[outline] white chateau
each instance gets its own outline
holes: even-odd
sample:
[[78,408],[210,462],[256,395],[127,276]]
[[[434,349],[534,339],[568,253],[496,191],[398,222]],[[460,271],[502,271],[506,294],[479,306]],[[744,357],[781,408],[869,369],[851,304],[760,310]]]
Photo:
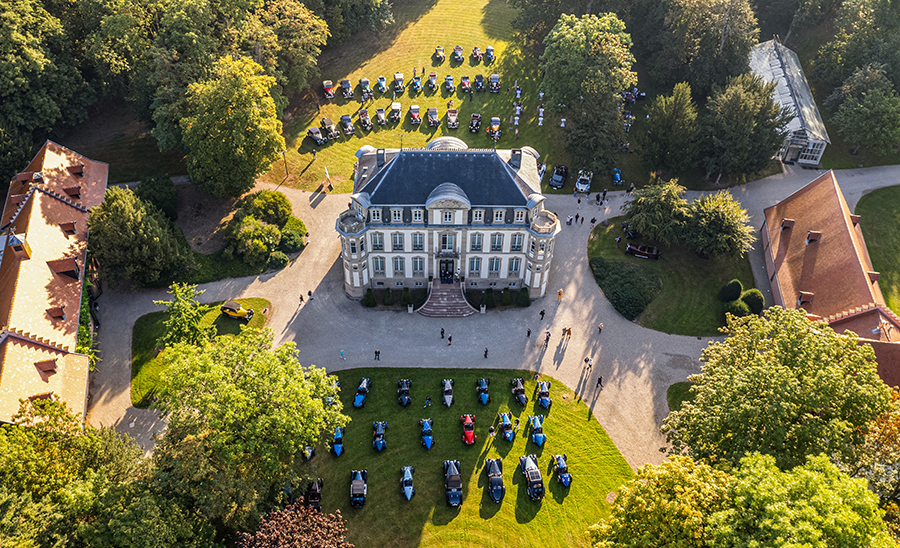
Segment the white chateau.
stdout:
[[545,295],[555,236],[562,230],[556,215],[544,209],[536,158],[527,150],[470,150],[464,142],[454,137],[440,137],[430,142],[425,149],[376,149],[367,145],[357,152],[358,161],[354,168],[354,190],[349,209],[340,214],[335,226],[341,237],[345,290],[352,297],[361,298],[368,288],[388,289],[428,287],[428,281],[463,282],[467,288],[527,288],[532,299]]

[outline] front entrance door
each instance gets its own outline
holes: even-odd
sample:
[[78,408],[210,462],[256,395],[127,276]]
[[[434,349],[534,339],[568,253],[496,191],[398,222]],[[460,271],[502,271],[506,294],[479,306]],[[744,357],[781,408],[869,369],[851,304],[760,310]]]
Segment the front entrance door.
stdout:
[[454,274],[454,260],[450,259],[445,259],[440,261],[440,275],[441,283],[452,283]]

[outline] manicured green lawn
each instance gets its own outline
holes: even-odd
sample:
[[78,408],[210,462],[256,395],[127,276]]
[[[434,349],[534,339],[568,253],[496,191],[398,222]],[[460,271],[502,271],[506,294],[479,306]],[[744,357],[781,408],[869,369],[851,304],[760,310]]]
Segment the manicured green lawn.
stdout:
[[[554,402],[549,412],[533,403],[535,384],[529,371],[452,369],[409,369],[372,368],[337,372],[342,384],[341,402],[352,421],[346,429],[344,440],[346,453],[337,458],[322,446],[303,472],[324,478],[323,509],[328,512],[339,509],[348,522],[348,540],[361,548],[376,547],[532,547],[541,548],[587,546],[584,531],[609,513],[606,495],[634,476],[631,469],[584,403],[573,401],[574,393],[554,380],[550,394]],[[518,458],[527,453],[537,454],[547,491],[544,501],[532,502],[527,496],[521,472],[517,470]],[[441,462],[446,459],[460,460],[465,500],[458,510],[446,506]],[[502,457],[506,495],[501,505],[493,503],[485,491],[484,459]],[[523,422],[514,443],[488,437],[488,428],[499,412],[509,410]],[[356,510],[349,506],[349,478],[351,469],[368,469],[368,495],[365,507]],[[574,482],[567,492],[550,473],[552,455],[566,452]],[[530,442],[524,428],[529,414],[545,414],[544,432],[549,436],[543,449]],[[400,468],[406,465],[415,466],[415,496],[408,502],[400,496]],[[509,381],[516,376],[525,377],[529,402],[524,409],[512,400]],[[477,445],[464,446],[459,416],[475,413]],[[374,384],[364,409],[351,407],[356,388],[362,376],[370,377]],[[379,454],[372,447],[372,421],[388,420],[386,434],[387,448]],[[439,382],[444,377],[455,379],[455,403],[450,409],[439,404]],[[434,418],[435,447],[428,451],[421,445],[419,419]],[[411,378],[413,403],[404,409],[396,400],[397,379]],[[478,377],[490,377],[492,401],[485,407],[476,402],[475,382]],[[434,405],[423,410],[425,396],[431,396]]]
[[[144,315],[137,319],[133,328],[132,349],[132,373],[131,394],[133,406],[144,408],[149,407],[152,398],[160,386],[162,373],[166,367],[165,361],[157,354],[157,341],[164,333],[165,310]],[[217,335],[236,335],[245,322],[224,316],[219,309],[223,301],[211,303],[212,309],[205,314],[202,321],[202,326],[215,326]],[[271,309],[270,301],[260,298],[235,299],[245,308],[254,309],[255,313],[252,319],[247,324],[258,329],[264,326],[267,318],[263,312],[265,308]]]
[[878,283],[887,304],[895,313],[900,313],[900,186],[892,186],[873,191],[863,196],[856,206],[855,213],[862,217],[861,225],[866,244],[874,269],[880,273]]
[[[725,257],[702,259],[692,251],[680,246],[669,246],[661,247],[662,256],[659,260],[640,259],[624,254],[626,239],[617,245],[614,238],[623,235],[620,224],[625,217],[617,217],[610,219],[609,227],[598,226],[593,232],[588,245],[588,258],[601,257],[608,262],[626,262],[654,272],[662,282],[662,289],[638,318],[638,322],[645,327],[668,333],[695,336],[714,335],[724,322],[722,303],[718,299],[718,291],[729,280],[738,278],[746,290],[755,287],[749,259]],[[633,241],[640,244],[653,242]]]
[[692,401],[695,395],[690,393],[690,389],[693,383],[686,381],[672,384],[667,390],[667,401],[670,412],[679,411],[685,401]]

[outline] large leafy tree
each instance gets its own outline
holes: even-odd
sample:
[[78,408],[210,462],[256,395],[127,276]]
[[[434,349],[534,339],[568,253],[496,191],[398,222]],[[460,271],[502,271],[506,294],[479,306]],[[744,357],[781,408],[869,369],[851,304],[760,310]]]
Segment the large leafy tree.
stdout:
[[293,505],[281,510],[274,510],[261,519],[258,530],[253,534],[245,533],[240,534],[240,548],[302,548],[314,546],[321,548],[354,548],[345,540],[346,526],[339,510],[334,514],[326,514],[306,506],[297,506]]
[[659,95],[651,104],[648,113],[647,132],[642,138],[642,149],[644,162],[651,170],[664,170],[681,173],[695,167],[697,158],[699,129],[697,107],[691,96],[691,87],[686,81],[675,85],[672,96]]
[[629,227],[642,235],[665,244],[671,244],[681,240],[683,228],[689,216],[689,206],[684,197],[685,188],[680,185],[674,179],[667,182],[657,181],[640,189],[636,190],[632,199],[624,204],[622,208],[628,220]]
[[636,73],[631,70],[635,60],[631,52],[631,36],[626,32],[625,24],[611,12],[600,16],[590,15],[579,17],[572,15],[563,15],[544,40],[546,49],[541,59],[541,68],[545,73],[541,86],[551,104],[562,104],[573,106],[601,101],[604,106],[615,108],[615,104],[609,100],[618,93],[635,85],[637,81]]
[[[167,368],[164,387],[157,405],[168,425],[166,432],[155,448],[156,474],[165,492],[190,499],[203,515],[227,526],[249,528],[257,522],[269,497],[284,482],[294,479],[293,466],[307,445],[315,445],[323,431],[345,424],[348,419],[342,414],[335,383],[322,368],[301,366],[296,359],[296,348],[291,342],[272,349],[272,332],[244,328],[239,336],[225,336],[201,345],[178,344],[166,351]],[[332,405],[325,405],[326,397],[334,397]]]
[[837,110],[848,98],[862,99],[863,94],[877,89],[889,94],[893,91],[893,86],[887,75],[886,66],[881,63],[870,63],[857,69],[838,87],[826,98],[825,105],[832,110]]
[[90,251],[98,263],[102,275],[113,286],[129,278],[137,287],[157,284],[164,273],[171,272],[186,265],[189,259],[187,245],[182,236],[176,234],[174,227],[159,210],[143,202],[129,189],[113,187],[108,189],[103,202],[91,211],[88,224],[91,235],[89,242]]
[[627,137],[624,127],[624,117],[611,100],[588,104],[584,104],[569,115],[570,116],[565,135],[566,149],[571,156],[573,165],[597,173],[610,173],[618,157],[623,151],[619,144],[625,141]]
[[889,407],[890,391],[877,374],[874,353],[869,345],[859,345],[858,337],[850,332],[840,335],[833,332],[826,323],[810,321],[802,310],[787,310],[772,306],[760,316],[753,315],[742,318],[729,317],[723,332],[729,336],[723,341],[711,343],[702,353],[703,372],[690,378],[697,396],[664,419],[662,430],[671,444],[670,454],[686,453],[698,459],[736,464],[749,452],[758,452],[773,456],[780,469],[788,469],[803,463],[809,454],[852,455],[854,446],[862,445],[868,424]]
[[793,116],[789,108],[781,107],[774,99],[775,84],[766,82],[756,75],[745,74],[729,80],[728,85],[714,93],[708,103],[709,114],[706,119],[704,131],[704,161],[707,171],[711,173],[748,174],[757,172],[765,168],[783,143],[787,125]]
[[896,546],[882,520],[883,512],[878,507],[877,497],[867,489],[865,481],[851,478],[844,474],[824,455],[807,457],[803,463],[789,471],[780,470],[774,457],[757,454],[750,454],[742,460],[729,493],[730,507],[713,515],[710,520],[714,537],[713,546],[736,547],[773,545],[775,539],[783,540],[783,546],[801,546],[813,548],[828,548],[838,546],[865,546],[875,548],[886,548]]
[[228,55],[217,62],[213,79],[189,85],[188,115],[181,120],[184,143],[189,151],[188,171],[192,181],[202,186],[215,197],[238,196],[254,187],[256,176],[265,171],[285,148],[285,141],[281,134],[282,126],[269,90],[275,82],[273,77],[262,75],[262,67],[250,59],[243,58],[235,60]]
[[83,120],[86,115],[86,108],[94,99],[93,91],[85,82],[78,64],[71,51],[71,42],[58,18],[47,11],[40,0],[0,0],[0,175],[6,180],[26,165],[35,151],[36,145],[48,137],[52,131],[70,126]]
[[550,31],[563,14],[585,13],[586,2],[579,0],[506,0],[510,5],[517,9],[517,14],[512,23],[512,27],[518,31],[530,44],[541,44]]
[[838,131],[855,149],[863,148],[884,155],[894,151],[893,147],[900,143],[900,97],[892,90],[886,92],[881,89],[875,89],[863,93],[860,99],[851,96],[845,100],[832,120]]
[[690,204],[689,221],[685,225],[684,239],[691,248],[702,255],[727,255],[735,257],[742,257],[752,249],[752,245],[755,240],[755,230],[750,224],[750,216],[737,200],[726,190],[712,194],[705,195]]
[[728,491],[734,479],[726,473],[719,471],[704,463],[682,456],[677,456],[659,465],[647,465],[638,469],[637,476],[622,487],[613,505],[611,516],[606,520],[592,527],[588,534],[594,548],[642,548],[706,546],[715,533],[709,522],[712,515],[729,507]]
[[155,304],[166,306],[165,333],[161,341],[162,347],[168,347],[178,343],[184,343],[196,345],[209,340],[214,333],[214,327],[210,326],[204,327],[201,324],[204,314],[212,308],[208,305],[201,305],[197,299],[204,291],[198,290],[196,285],[173,283],[170,287],[168,293],[173,297],[168,301],[154,301]]

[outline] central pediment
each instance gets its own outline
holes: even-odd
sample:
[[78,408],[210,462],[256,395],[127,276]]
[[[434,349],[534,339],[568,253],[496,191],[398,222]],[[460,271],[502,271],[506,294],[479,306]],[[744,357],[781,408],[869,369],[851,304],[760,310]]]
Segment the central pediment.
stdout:
[[471,204],[467,195],[459,186],[453,183],[446,182],[439,185],[430,193],[426,201],[425,205],[427,209],[471,209]]

